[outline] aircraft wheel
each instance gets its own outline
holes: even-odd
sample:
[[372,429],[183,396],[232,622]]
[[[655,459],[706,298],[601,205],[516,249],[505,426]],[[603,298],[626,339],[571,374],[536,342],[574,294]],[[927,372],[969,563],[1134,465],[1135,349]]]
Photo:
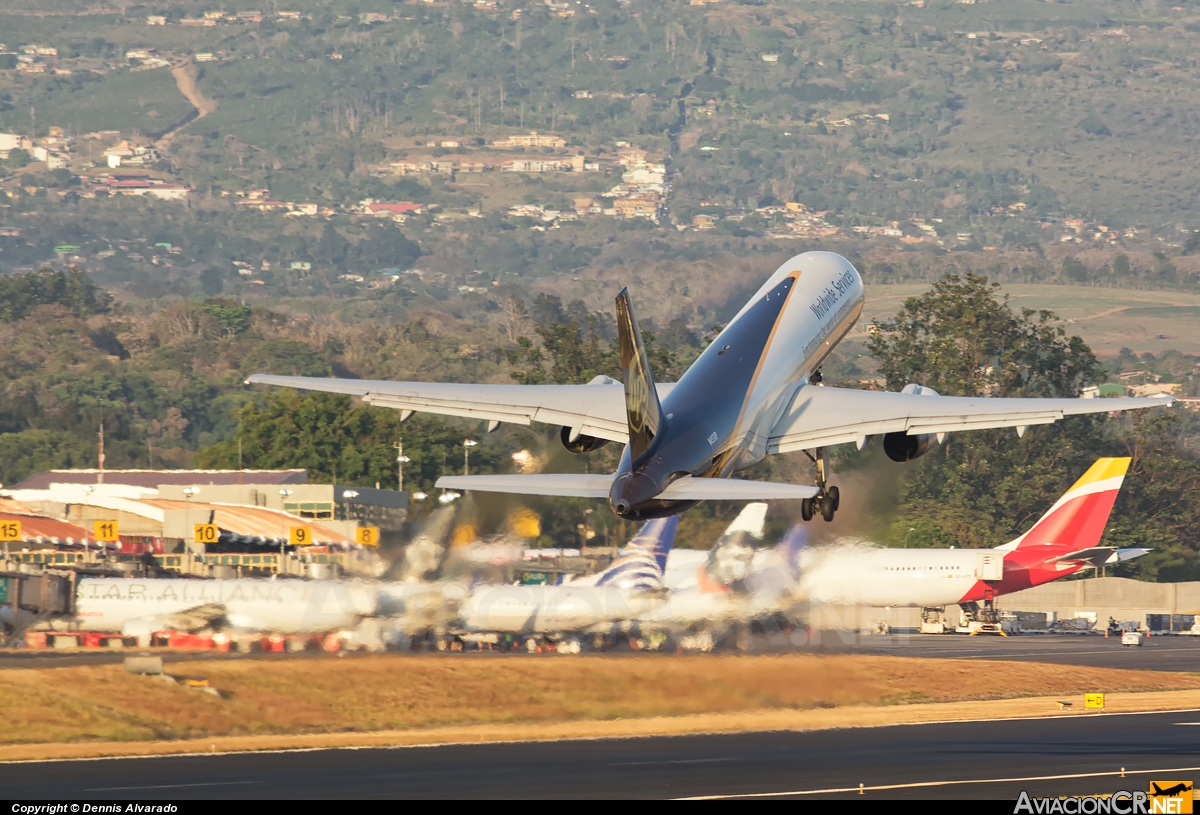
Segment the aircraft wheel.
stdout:
[[826,500],[832,502],[834,513],[840,508],[840,492],[837,486],[830,486],[827,490],[827,495]]
[[809,498],[801,500],[801,516],[804,521],[811,521],[814,515],[813,508],[813,499]]
[[831,522],[833,520],[836,510],[836,501],[832,495],[827,495],[822,502],[821,510],[823,519],[827,522]]

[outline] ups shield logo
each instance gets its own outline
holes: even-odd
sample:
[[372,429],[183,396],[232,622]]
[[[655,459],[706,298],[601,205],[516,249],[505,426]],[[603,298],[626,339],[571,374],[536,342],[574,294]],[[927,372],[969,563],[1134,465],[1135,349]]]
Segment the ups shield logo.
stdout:
[[1193,781],[1152,781],[1148,795],[1149,811],[1150,815],[1180,815],[1193,812],[1194,788]]
[[635,356],[630,369],[630,381],[627,386],[626,392],[628,419],[631,431],[641,432],[644,426],[645,418],[645,410],[649,397],[649,387],[646,375],[641,366],[640,354]]

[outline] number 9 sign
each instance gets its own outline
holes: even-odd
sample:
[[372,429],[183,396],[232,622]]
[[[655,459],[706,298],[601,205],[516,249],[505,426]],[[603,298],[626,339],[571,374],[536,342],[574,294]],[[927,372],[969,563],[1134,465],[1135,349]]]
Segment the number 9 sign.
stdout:
[[290,528],[289,541],[291,545],[298,546],[305,546],[312,544],[312,530],[308,527],[298,526],[294,526]]

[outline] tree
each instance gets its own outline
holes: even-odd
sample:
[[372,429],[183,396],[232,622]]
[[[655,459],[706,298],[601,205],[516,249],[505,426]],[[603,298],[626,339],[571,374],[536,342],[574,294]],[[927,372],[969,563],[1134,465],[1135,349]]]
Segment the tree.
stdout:
[[43,269],[37,272],[9,276],[0,278],[0,322],[16,322],[28,316],[36,307],[57,304],[65,307],[78,316],[85,316],[107,312],[111,306],[113,298],[93,282],[86,273],[76,269],[57,271],[50,269]]
[[[1178,414],[1157,409],[1120,417],[1081,416],[1029,429],[1020,440],[1010,429],[953,434],[913,464],[886,464],[878,452],[866,459],[883,478],[891,467],[900,479],[895,515],[884,529],[884,536],[911,546],[992,547],[1022,534],[1099,456],[1130,456],[1131,466],[1103,541],[1104,545],[1153,548],[1154,554],[1122,565],[1117,571],[1125,576],[1162,580],[1200,579],[1200,463],[1180,446],[1181,426]],[[1075,395],[1080,384],[1100,375],[1091,351],[1079,340],[1050,325],[1053,315],[1046,312],[1013,314],[983,277],[951,275],[937,282],[930,293],[907,301],[895,319],[883,322],[870,344],[891,389],[910,381],[931,385],[946,394],[1025,396]]]
[[[434,483],[446,470],[456,473],[461,466],[464,426],[437,417],[417,416],[402,424],[397,410],[354,406],[349,396],[320,393],[301,393],[288,389],[269,392],[264,405],[248,404],[240,412],[237,436],[199,451],[194,461],[199,467],[236,468],[238,463],[238,438],[242,439],[242,466],[257,468],[307,468],[310,481],[372,486],[377,482],[388,489],[397,487],[397,475],[394,442],[403,437],[405,454],[410,460],[405,467],[406,488],[432,491]],[[471,472],[492,473],[507,456],[497,444],[482,444],[471,453]]]
[[1086,282],[1090,275],[1089,269],[1080,261],[1073,257],[1069,257],[1063,260],[1062,268],[1063,274],[1073,281],[1081,283]]
[[946,395],[979,396],[1075,396],[1102,375],[1094,356],[1078,337],[1067,338],[1052,312],[1024,310],[1018,315],[1009,310],[1006,300],[998,299],[999,284],[989,284],[985,277],[969,273],[965,275],[950,274],[937,281],[929,292],[906,301],[894,319],[876,323],[878,331],[871,336],[867,346],[880,363],[880,373],[886,378],[889,389],[898,390],[910,381],[931,387]]
[[201,273],[199,279],[201,289],[206,296],[211,297],[218,295],[222,291],[223,285],[223,279],[219,269],[210,266],[205,268]]
[[325,221],[321,236],[311,254],[315,260],[333,266],[339,265],[346,257],[350,245],[343,236],[333,227],[332,223]]

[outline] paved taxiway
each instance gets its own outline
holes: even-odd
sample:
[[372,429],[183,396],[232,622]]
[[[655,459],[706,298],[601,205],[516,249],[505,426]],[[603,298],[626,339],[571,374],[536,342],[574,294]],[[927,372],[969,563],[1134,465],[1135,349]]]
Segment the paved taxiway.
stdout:
[[[1123,647],[1118,639],[1099,636],[1022,635],[1004,638],[957,635],[898,634],[889,636],[866,636],[848,632],[822,631],[808,644],[798,647],[788,639],[763,635],[752,639],[751,653],[855,653],[952,659],[1005,660],[1115,668],[1200,672],[1200,637],[1168,636],[1146,638],[1142,647]],[[43,668],[95,664],[115,664],[123,661],[126,651],[70,652],[17,650],[0,652],[0,668]],[[330,654],[321,652],[236,654],[207,651],[189,652],[163,652],[164,662],[253,659],[265,660],[355,658],[366,656],[365,652]],[[500,659],[563,658],[553,654],[542,655],[489,653],[418,652],[427,656],[434,653],[448,659]],[[621,650],[609,653],[613,658],[656,658],[654,653],[633,653]]]
[[918,635],[866,636],[835,632],[821,632],[818,640],[810,647],[799,650],[827,653],[856,653],[954,659],[1025,661],[1095,667],[1200,672],[1200,637],[1170,635],[1146,638],[1140,647],[1122,646],[1119,637],[1105,639],[1102,635],[1042,635],[1030,634],[1015,636]]
[[[1059,718],[898,726],[803,733],[776,732],[726,735],[391,749],[330,750],[253,754],[0,764],[0,787],[8,798],[45,801],[158,800],[242,798],[332,798],[473,797],[477,798],[754,796],[778,794],[810,797],[855,795],[861,782],[874,797],[1015,799],[1022,789],[1041,795],[1093,794],[1147,788],[1150,779],[1200,779],[1200,711],[1150,714],[1063,714]],[[984,779],[1020,779],[986,784]],[[1117,777],[1123,766],[1130,775]]]

